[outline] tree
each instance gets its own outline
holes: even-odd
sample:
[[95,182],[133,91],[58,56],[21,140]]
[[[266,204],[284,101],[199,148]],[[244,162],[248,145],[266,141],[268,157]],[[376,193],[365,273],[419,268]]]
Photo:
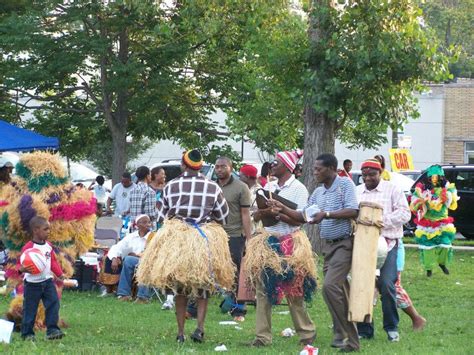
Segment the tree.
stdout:
[[474,0],[437,0],[423,1],[419,0],[419,4],[423,11],[423,15],[426,21],[427,26],[433,28],[439,40],[441,50],[448,54],[459,52],[455,61],[450,64],[450,70],[454,77],[461,77],[474,78],[474,33],[473,29],[474,19]]
[[[434,34],[420,23],[421,10],[408,0],[350,1],[348,6],[333,7],[330,0],[313,0],[304,5],[307,16],[302,18],[289,11],[289,7],[261,24],[258,31],[243,49],[245,61],[238,62],[241,70],[249,74],[240,76],[235,93],[228,98],[232,104],[229,110],[233,129],[247,133],[250,137],[263,139],[256,144],[266,150],[294,148],[299,142],[301,131],[304,126],[305,172],[305,183],[311,191],[315,185],[312,173],[315,158],[322,152],[334,152],[336,137],[353,147],[375,147],[386,141],[386,133],[389,126],[396,129],[409,119],[419,117],[413,92],[423,90],[424,80],[438,81],[448,78],[447,57],[437,51],[437,42]],[[272,134],[278,138],[272,140]]]
[[50,0],[46,1],[29,1],[24,13],[14,13],[2,19],[0,25],[0,47],[5,59],[0,65],[4,75],[2,89],[20,93],[20,99],[15,103],[27,111],[36,110],[36,128],[48,132],[51,123],[63,133],[66,153],[77,156],[87,154],[85,147],[95,140],[112,141],[112,177],[116,182],[125,168],[127,134],[138,140],[147,137],[153,140],[172,139],[191,147],[205,147],[223,133],[213,127],[208,115],[224,103],[225,93],[231,83],[226,73],[227,66],[237,59],[236,54],[247,32],[246,21],[254,6],[251,2],[239,1],[214,2],[209,0],[180,1],[171,6],[166,2],[124,0],[105,2],[76,1],[63,3]]

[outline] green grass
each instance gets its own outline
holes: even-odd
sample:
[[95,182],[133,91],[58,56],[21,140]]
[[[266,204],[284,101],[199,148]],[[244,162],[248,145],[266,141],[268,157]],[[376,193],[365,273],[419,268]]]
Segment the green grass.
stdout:
[[[273,346],[262,349],[248,349],[241,344],[254,339],[255,309],[251,306],[240,331],[232,326],[221,326],[218,321],[231,320],[229,316],[221,314],[218,307],[219,299],[213,299],[210,305],[206,326],[206,343],[194,344],[188,340],[182,348],[175,344],[176,326],[173,312],[161,310],[157,300],[147,305],[125,304],[113,299],[98,298],[98,293],[82,293],[69,291],[64,293],[61,308],[61,315],[71,326],[65,330],[67,335],[63,340],[54,342],[44,340],[44,333],[38,333],[36,343],[23,342],[16,332],[10,345],[0,344],[0,352],[20,354],[39,353],[107,354],[138,353],[158,354],[183,353],[211,353],[218,344],[224,343],[232,354],[271,353],[298,354],[300,350],[297,337],[283,338],[279,334],[284,328],[292,327],[291,316],[277,313],[288,310],[286,306],[275,307],[273,315]],[[407,249],[407,268],[403,275],[402,281],[419,311],[428,321],[425,331],[417,333],[412,332],[410,319],[400,311],[400,326],[401,342],[389,343],[382,328],[380,301],[375,310],[376,334],[375,339],[361,341],[361,354],[462,354],[473,353],[474,325],[473,320],[474,272],[474,253],[456,252],[450,275],[446,276],[438,268],[430,280],[426,277],[419,263],[417,250]],[[318,338],[315,344],[320,348],[320,354],[337,353],[329,345],[332,338],[331,323],[327,308],[319,292],[309,312],[317,327]],[[0,313],[7,310],[9,299],[0,298]],[[186,328],[187,335],[194,330],[195,321],[187,321]]]

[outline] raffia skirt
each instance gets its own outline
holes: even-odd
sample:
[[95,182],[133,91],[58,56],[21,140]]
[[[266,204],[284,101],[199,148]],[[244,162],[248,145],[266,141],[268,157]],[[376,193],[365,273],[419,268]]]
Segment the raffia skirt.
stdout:
[[166,290],[171,290],[176,294],[182,294],[201,297],[203,289],[212,293],[220,288],[229,290],[233,287],[236,269],[232,261],[228,245],[228,236],[221,225],[214,222],[202,224],[199,226],[204,235],[195,227],[178,219],[167,219],[154,237],[146,247],[138,267],[137,274],[138,283]]
[[261,230],[247,242],[246,253],[244,267],[246,269],[248,278],[247,282],[254,287],[258,284],[262,285],[270,301],[274,304],[279,303],[284,296],[304,297],[306,301],[311,301],[312,295],[316,290],[317,270],[317,256],[313,253],[309,239],[303,231],[299,230],[291,234],[280,236],[274,236],[263,230]]

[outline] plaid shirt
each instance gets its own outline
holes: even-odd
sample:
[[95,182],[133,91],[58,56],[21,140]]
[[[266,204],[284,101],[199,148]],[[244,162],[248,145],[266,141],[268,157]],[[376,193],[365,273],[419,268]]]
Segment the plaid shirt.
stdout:
[[139,214],[145,214],[149,216],[152,222],[157,219],[156,198],[156,194],[154,190],[145,183],[143,182],[138,182],[135,187],[130,193],[130,216],[132,222]]
[[213,220],[225,225],[225,219],[229,212],[227,203],[219,186],[214,182],[206,178],[200,174],[196,175],[185,172],[180,176],[172,180],[165,186],[161,200],[157,202],[158,212],[158,223],[163,222],[164,218],[178,216],[184,218],[190,218],[198,223]]

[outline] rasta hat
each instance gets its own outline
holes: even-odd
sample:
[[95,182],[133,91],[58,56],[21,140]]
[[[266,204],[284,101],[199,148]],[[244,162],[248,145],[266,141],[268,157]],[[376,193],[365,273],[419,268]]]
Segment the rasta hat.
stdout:
[[257,178],[257,174],[258,172],[257,168],[251,165],[245,165],[241,167],[240,172],[241,173],[249,177],[250,178]]
[[376,159],[368,159],[364,161],[361,166],[361,170],[368,168],[376,169],[377,170],[382,171],[382,167],[380,161]]
[[436,175],[441,176],[445,176],[444,171],[440,165],[431,165],[427,170],[427,176],[430,177]]
[[277,153],[276,158],[280,160],[287,167],[289,171],[293,173],[295,169],[296,165],[301,157],[303,156],[303,151],[301,150],[298,150],[294,151],[285,151]]
[[183,155],[182,160],[182,162],[189,168],[195,170],[200,170],[203,164],[203,159],[201,154],[198,149],[194,149],[186,151]]

